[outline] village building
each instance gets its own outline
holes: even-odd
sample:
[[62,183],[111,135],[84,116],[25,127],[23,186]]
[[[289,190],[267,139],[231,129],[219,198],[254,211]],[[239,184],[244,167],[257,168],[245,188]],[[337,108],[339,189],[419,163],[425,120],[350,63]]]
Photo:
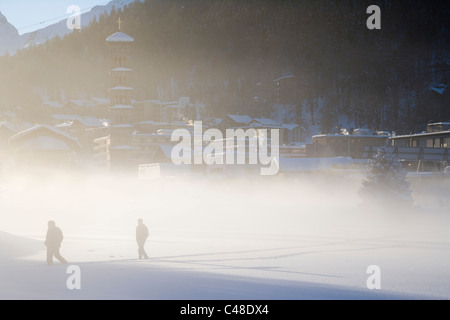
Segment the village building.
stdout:
[[[113,171],[120,170],[136,170],[140,164],[148,164],[154,162],[156,153],[164,153],[161,148],[167,151],[168,146],[172,146],[176,143],[171,141],[171,134],[173,130],[189,127],[188,120],[196,118],[205,112],[205,105],[200,103],[191,103],[189,97],[182,97],[178,101],[166,102],[151,100],[137,101],[133,99],[132,77],[133,73],[131,61],[131,51],[134,40],[131,36],[119,31],[106,38],[106,42],[110,50],[111,63],[110,76],[111,86],[109,90],[109,116],[110,120],[109,133],[102,136],[96,134],[102,131],[97,130],[93,140],[93,158],[98,165],[108,168]],[[75,118],[71,126],[78,125]]]
[[355,134],[323,135],[317,135],[312,137],[312,144],[308,144],[306,147],[306,155],[310,158],[323,158],[346,157],[356,159],[362,159],[367,158],[366,148],[374,148],[388,145],[389,137],[383,133],[377,134],[373,134],[368,130],[355,130]]
[[9,139],[15,135],[20,132],[28,129],[34,126],[33,124],[26,122],[19,122],[15,121],[11,122],[7,121],[1,121],[0,124],[0,150],[1,150],[6,153],[8,151]]
[[131,79],[133,71],[131,68],[131,49],[134,39],[128,35],[120,31],[113,34],[105,40],[110,49],[111,63],[112,67],[110,73],[111,88],[109,89],[110,101],[110,126],[109,149],[110,169],[114,171],[125,168],[133,168],[132,155],[132,135],[134,131],[134,127],[135,117],[134,108],[131,104],[133,89],[131,86]]
[[[156,162],[169,160],[169,152],[177,142],[171,140],[173,131],[179,129],[186,129],[191,133],[193,121],[203,119],[206,113],[204,104],[196,102],[192,103],[188,97],[182,97],[177,101],[169,101],[149,100],[137,101],[133,99],[131,51],[135,39],[120,31],[119,27],[119,31],[106,38],[106,42],[110,50],[111,62],[110,76],[111,86],[109,90],[109,116],[110,120],[109,133],[102,136],[96,135],[93,140],[94,159],[96,163],[113,171],[127,168],[134,171],[141,165],[148,165]],[[254,119],[249,116],[233,115],[227,115],[215,128],[221,130],[225,136],[227,129],[253,129],[262,135],[264,131],[271,133],[271,129],[279,129],[280,144],[286,145],[303,141],[305,132],[304,128],[298,124],[285,124],[263,118]],[[71,101],[76,104],[71,108],[76,109],[77,101]],[[205,131],[211,124],[205,123]],[[74,118],[72,126],[78,125]],[[291,150],[287,150],[291,155],[296,153]],[[67,130],[77,130],[72,128]]]
[[136,118],[142,121],[167,122],[189,120],[198,120],[205,112],[205,104],[197,102],[195,103],[190,102],[190,97],[182,97],[177,101],[173,101],[165,102],[158,100],[133,101],[133,105],[137,116]]
[[232,128],[240,128],[248,126],[252,121],[254,119],[247,115],[241,115],[227,114],[224,119],[220,122],[220,128],[223,132],[227,129]]
[[410,171],[442,172],[447,167],[450,162],[449,148],[450,140],[450,122],[428,123],[426,132],[416,134],[404,135],[395,135],[390,138],[390,146],[402,162],[404,167]]
[[305,130],[300,124],[287,124],[281,123],[272,119],[264,118],[253,118],[247,115],[237,115],[227,114],[225,118],[220,121],[219,129],[225,134],[227,129],[255,129],[259,134],[264,128],[268,133],[272,129],[277,129],[279,132],[279,144],[286,146],[293,143],[304,141],[305,137]]
[[426,132],[418,133],[419,134],[402,135],[398,136],[396,135],[390,138],[391,145],[397,147],[408,147],[431,148],[450,148],[450,122],[440,122],[438,123],[432,123],[428,124]]
[[104,137],[108,135],[109,127],[109,120],[103,120],[90,116],[74,116],[72,120],[68,120],[55,126],[59,130],[65,133],[78,140],[82,147],[83,151],[83,157],[85,161],[89,161],[93,159],[94,149],[95,148],[94,141],[99,138]]
[[97,167],[98,169],[102,169],[106,171],[110,171],[110,154],[109,150],[110,144],[110,137],[108,134],[107,136],[101,137],[93,140],[93,162]]
[[27,165],[31,166],[40,165],[56,167],[76,165],[79,160],[82,148],[78,141],[74,138],[50,126],[44,125],[38,125],[26,130],[18,133],[9,139],[9,148],[11,156],[18,165]]
[[[172,141],[172,135],[174,130],[183,129],[191,135],[194,136],[194,127],[192,124],[181,121],[170,122],[161,122],[163,123],[147,121],[136,125],[136,130],[133,134],[132,138],[133,154],[134,161],[138,164],[147,164],[155,162],[168,162],[170,159],[170,152],[174,146],[179,142],[177,141]],[[205,126],[203,130],[208,129]]]

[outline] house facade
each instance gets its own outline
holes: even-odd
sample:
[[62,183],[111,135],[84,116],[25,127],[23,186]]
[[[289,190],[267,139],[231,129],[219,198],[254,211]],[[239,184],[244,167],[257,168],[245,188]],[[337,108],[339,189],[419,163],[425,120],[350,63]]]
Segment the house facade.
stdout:
[[310,158],[323,158],[346,157],[356,159],[364,159],[365,148],[367,148],[384,146],[388,144],[389,137],[384,135],[317,135],[312,138],[312,144],[307,145],[306,155]]
[[415,134],[408,135],[394,136],[390,138],[390,144],[395,147],[408,147],[431,148],[449,148],[450,144],[450,123],[446,122],[441,122],[435,123],[428,124],[426,132]]
[[38,125],[26,130],[18,133],[9,139],[9,146],[10,154],[18,165],[33,166],[38,165],[52,167],[68,167],[76,165],[80,158],[82,147],[78,140],[50,126],[44,125]]

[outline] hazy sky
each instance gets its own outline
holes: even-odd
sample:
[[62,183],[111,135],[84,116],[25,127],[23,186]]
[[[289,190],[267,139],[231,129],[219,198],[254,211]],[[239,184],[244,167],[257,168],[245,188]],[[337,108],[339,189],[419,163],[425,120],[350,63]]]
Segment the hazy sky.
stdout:
[[55,23],[70,16],[67,12],[67,8],[71,5],[78,5],[81,9],[82,13],[89,11],[93,7],[97,5],[105,5],[111,1],[109,0],[12,0],[0,0],[0,12],[7,18],[10,23],[16,27],[21,34],[33,31]]

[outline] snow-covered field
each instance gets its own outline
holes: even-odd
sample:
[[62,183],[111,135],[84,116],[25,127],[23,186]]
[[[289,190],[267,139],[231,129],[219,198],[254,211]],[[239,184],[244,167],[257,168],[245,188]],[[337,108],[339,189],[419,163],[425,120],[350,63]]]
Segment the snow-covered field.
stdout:
[[[356,194],[361,182],[357,177],[347,178],[337,175],[306,175],[294,177],[260,177],[227,179],[194,177],[170,178],[154,181],[141,181],[119,177],[83,177],[79,175],[42,173],[25,178],[5,176],[0,185],[0,299],[262,299],[289,300],[312,299],[450,299],[449,181],[414,181],[412,185],[415,203],[412,209],[374,208],[362,203]],[[61,252],[71,265],[79,265],[81,272],[81,290],[69,290],[66,285],[67,278],[66,265],[56,264],[50,267],[45,264],[45,248],[42,243],[46,232],[47,221],[53,219],[66,235]],[[146,247],[150,260],[138,261],[134,234],[137,218],[143,218],[151,233]],[[367,268],[374,265],[380,267],[381,290],[368,290],[367,285]]]

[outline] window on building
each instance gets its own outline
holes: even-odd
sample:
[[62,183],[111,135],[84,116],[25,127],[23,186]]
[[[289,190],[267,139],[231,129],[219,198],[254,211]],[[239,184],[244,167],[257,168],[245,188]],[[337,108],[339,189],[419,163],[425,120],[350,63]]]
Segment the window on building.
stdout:
[[440,146],[440,139],[438,138],[433,138],[433,148],[439,148]]
[[124,105],[128,103],[128,97],[124,95],[117,95],[115,99],[116,100],[116,104],[120,105]]

